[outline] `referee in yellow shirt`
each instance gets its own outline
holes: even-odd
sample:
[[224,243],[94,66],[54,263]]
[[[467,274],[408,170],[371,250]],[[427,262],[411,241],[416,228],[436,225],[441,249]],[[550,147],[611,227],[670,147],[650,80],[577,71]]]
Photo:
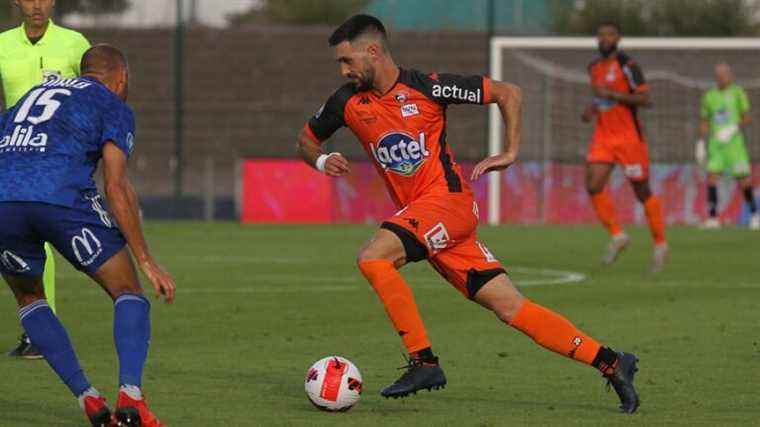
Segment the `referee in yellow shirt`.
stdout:
[[[22,25],[0,34],[0,73],[6,109],[11,107],[33,87],[50,78],[68,78],[78,76],[80,72],[80,61],[84,52],[91,46],[86,38],[77,32],[57,26],[52,22],[51,17],[56,0],[13,0],[19,9],[23,18]],[[44,275],[44,289],[49,306],[55,312],[55,267],[53,254],[50,245],[45,244],[46,260]],[[11,356],[33,359],[42,357],[24,333],[16,348],[8,354]]]

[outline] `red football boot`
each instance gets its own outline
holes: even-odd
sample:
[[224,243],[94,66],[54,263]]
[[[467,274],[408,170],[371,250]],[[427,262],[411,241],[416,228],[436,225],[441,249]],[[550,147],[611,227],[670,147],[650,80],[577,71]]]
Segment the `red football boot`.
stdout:
[[90,421],[92,426],[97,427],[112,427],[112,415],[110,410],[106,404],[106,400],[102,397],[98,396],[84,396],[80,403],[84,410],[86,415]]
[[161,423],[158,419],[148,408],[144,394],[142,399],[134,399],[125,392],[120,390],[114,415],[115,422],[113,426],[122,427],[165,427],[165,424]]

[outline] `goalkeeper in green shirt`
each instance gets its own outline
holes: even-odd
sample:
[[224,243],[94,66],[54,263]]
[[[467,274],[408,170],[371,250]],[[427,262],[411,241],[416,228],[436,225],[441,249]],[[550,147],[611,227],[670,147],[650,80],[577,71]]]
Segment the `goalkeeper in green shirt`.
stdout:
[[[77,32],[57,26],[50,20],[56,0],[13,0],[19,9],[23,18],[22,25],[0,34],[0,76],[4,97],[4,105],[6,109],[10,108],[32,88],[47,79],[56,78],[68,78],[78,76],[81,57],[90,46],[86,38]],[[55,312],[55,268],[53,254],[49,244],[45,244],[46,260],[44,275],[44,289],[49,306]],[[42,357],[26,336],[22,335],[19,344],[9,355],[31,359]]]
[[701,107],[700,138],[697,144],[696,156],[699,163],[708,169],[708,198],[709,216],[703,227],[712,229],[719,228],[721,224],[718,218],[718,198],[717,185],[723,173],[729,173],[737,180],[742,189],[751,214],[749,227],[754,230],[760,230],[760,219],[754,198],[752,183],[750,161],[741,129],[750,123],[750,105],[745,91],[733,81],[733,77],[729,64],[720,63],[715,66],[716,87],[709,90],[702,96]]

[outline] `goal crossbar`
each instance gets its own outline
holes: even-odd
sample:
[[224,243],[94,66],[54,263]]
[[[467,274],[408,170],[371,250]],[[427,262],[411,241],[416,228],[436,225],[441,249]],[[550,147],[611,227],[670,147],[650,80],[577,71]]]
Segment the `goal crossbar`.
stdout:
[[[592,49],[597,47],[597,40],[593,37],[492,37],[490,43],[490,78],[499,81],[504,79],[503,60],[504,50],[521,48],[540,49]],[[760,49],[760,38],[664,38],[642,37],[627,37],[620,42],[621,48],[637,49],[710,50]],[[501,178],[500,174],[490,173],[488,179],[488,224],[493,225],[500,223],[501,211]],[[490,156],[496,155],[502,152],[503,145],[502,122],[501,114],[497,105],[491,103],[489,111],[489,130],[488,135]]]

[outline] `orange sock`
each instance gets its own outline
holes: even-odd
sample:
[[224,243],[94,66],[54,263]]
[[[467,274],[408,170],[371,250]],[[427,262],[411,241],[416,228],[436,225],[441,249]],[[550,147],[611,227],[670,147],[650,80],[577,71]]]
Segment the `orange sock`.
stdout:
[[410,288],[391,261],[384,260],[359,261],[359,267],[362,273],[369,282],[381,300],[391,321],[399,335],[400,335],[407,350],[410,354],[431,347],[426,330],[420,315]]
[[665,243],[665,224],[662,206],[658,198],[652,195],[644,204],[645,212],[649,225],[651,234],[655,244]]
[[595,359],[600,352],[601,347],[599,343],[576,328],[572,323],[562,316],[527,299],[526,299],[516,316],[511,320],[510,325],[532,338],[539,345],[549,350],[589,365],[598,367],[599,361]]
[[606,189],[598,193],[591,195],[592,204],[599,219],[604,226],[612,236],[618,235],[623,231],[616,219],[614,205],[608,192]]

